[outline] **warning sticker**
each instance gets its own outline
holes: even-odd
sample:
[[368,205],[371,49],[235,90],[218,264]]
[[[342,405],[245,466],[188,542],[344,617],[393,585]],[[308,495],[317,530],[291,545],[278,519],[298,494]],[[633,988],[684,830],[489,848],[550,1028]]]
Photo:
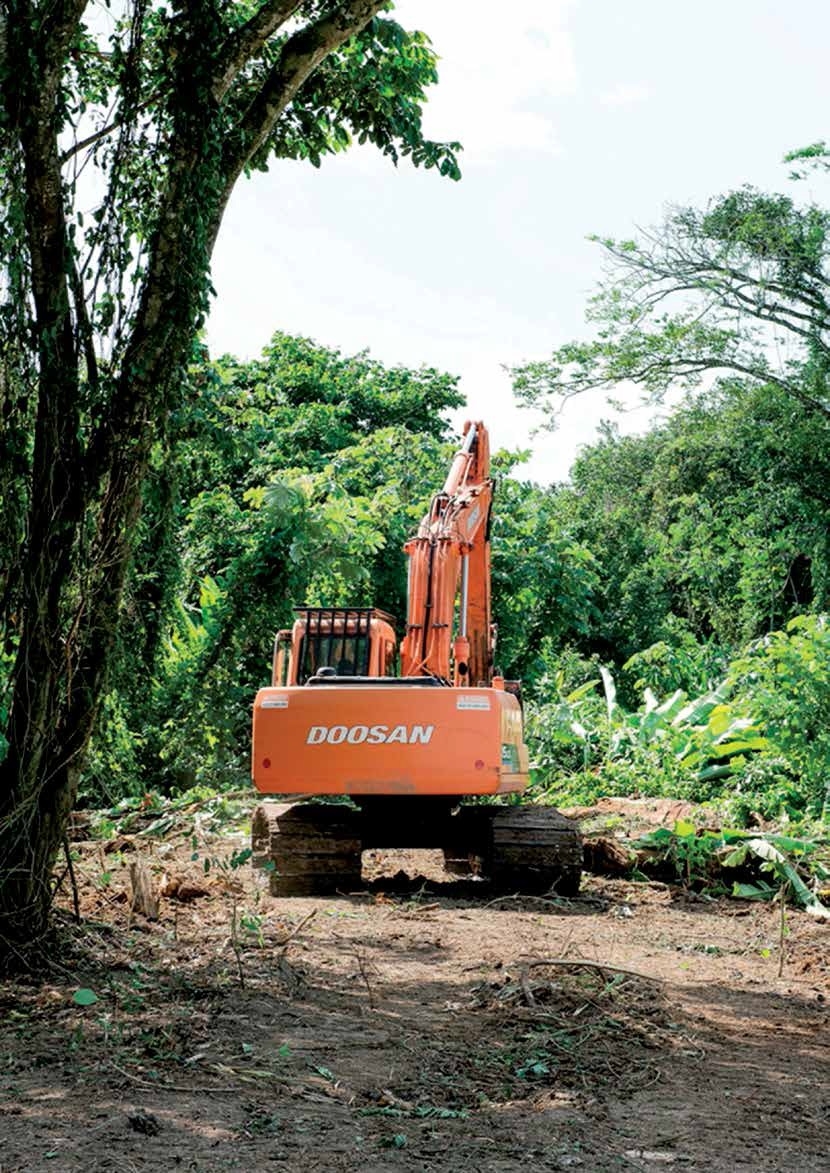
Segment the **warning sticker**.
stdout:
[[466,694],[461,694],[457,700],[457,709],[462,710],[490,710],[490,698],[484,695]]
[[280,696],[276,697],[264,699],[261,704],[261,709],[284,709],[288,707],[289,702],[287,696]]

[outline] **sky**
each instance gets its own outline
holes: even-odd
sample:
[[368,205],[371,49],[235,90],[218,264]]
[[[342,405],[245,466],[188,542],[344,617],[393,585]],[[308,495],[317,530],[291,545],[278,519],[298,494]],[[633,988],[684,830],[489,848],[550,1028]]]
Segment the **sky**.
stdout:
[[386,364],[428,365],[460,375],[468,407],[454,419],[482,418],[496,447],[533,448],[520,474],[544,482],[563,481],[580,445],[591,442],[601,419],[617,418],[622,431],[645,430],[654,414],[631,396],[631,409],[618,418],[600,394],[570,402],[555,432],[531,435],[538,418],[514,404],[507,365],[544,357],[568,340],[589,337],[585,306],[602,273],[600,249],[585,238],[591,233],[625,236],[659,223],[668,205],[698,204],[745,183],[772,190],[788,189],[784,152],[829,136],[826,50],[830,40],[830,4],[820,0],[596,0],[516,0],[509,6],[485,0],[398,0],[394,15],[406,27],[427,31],[438,54],[440,82],[430,90],[423,126],[428,137],[462,141],[462,180],[456,183],[402,161],[397,168],[371,147],[358,147],[313,166],[288,161],[237,185],[214,254],[213,281],[217,294],[206,329],[210,353],[256,358],[276,330],[305,336],[349,354],[367,349]]

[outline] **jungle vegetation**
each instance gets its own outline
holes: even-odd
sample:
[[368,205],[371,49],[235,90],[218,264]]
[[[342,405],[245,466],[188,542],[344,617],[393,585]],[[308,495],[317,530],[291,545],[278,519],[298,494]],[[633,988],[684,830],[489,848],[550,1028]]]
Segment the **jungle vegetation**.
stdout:
[[[46,931],[52,870],[73,805],[111,804],[149,791],[237,785],[245,778],[249,698],[268,673],[270,637],[298,601],[376,603],[402,614],[405,571],[401,547],[442,475],[453,440],[448,413],[462,405],[453,374],[381,365],[367,353],[344,355],[317,341],[277,333],[257,362],[209,357],[198,341],[210,297],[210,258],[228,201],[239,178],[284,157],[318,162],[357,139],[456,179],[458,144],[427,141],[421,131],[421,102],[437,75],[429,39],[382,14],[383,0],[229,3],[167,8],[133,0],[100,25],[84,0],[7,0],[0,12],[0,946],[14,949]],[[828,382],[828,211],[795,189],[786,195],[745,188],[714,198],[707,207],[672,209],[663,224],[633,240],[596,239],[610,261],[608,280],[589,306],[590,335],[515,370],[516,395],[554,417],[559,403],[587,388],[638,384],[652,400],[684,389],[682,403],[642,437],[606,430],[577,460],[568,483],[543,487],[521,480],[521,453],[500,453],[494,569],[502,669],[525,678],[538,790],[555,800],[612,790],[729,797],[747,813],[822,815],[830,708]],[[820,143],[792,155],[793,176],[823,176],[830,154]]]

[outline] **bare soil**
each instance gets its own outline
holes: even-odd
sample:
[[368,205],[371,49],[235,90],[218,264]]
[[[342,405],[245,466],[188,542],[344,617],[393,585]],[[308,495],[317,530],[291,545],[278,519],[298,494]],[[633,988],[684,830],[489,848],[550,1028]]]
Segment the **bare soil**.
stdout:
[[[649,1170],[672,1164],[691,1171],[813,1171],[830,1167],[829,927],[790,909],[783,926],[777,909],[693,896],[674,886],[586,877],[580,899],[492,898],[476,886],[442,885],[439,859],[431,853],[374,854],[364,862],[373,890],[323,899],[273,899],[247,865],[231,866],[245,838],[198,827],[162,839],[141,834],[74,844],[81,922],[74,921],[68,876],[60,890],[59,939],[50,975],[0,983],[0,1171],[191,1170],[414,1171]],[[162,895],[159,920],[149,921],[131,909],[130,863],[143,866]],[[98,1000],[84,1007],[73,1000],[78,990],[91,990]]]

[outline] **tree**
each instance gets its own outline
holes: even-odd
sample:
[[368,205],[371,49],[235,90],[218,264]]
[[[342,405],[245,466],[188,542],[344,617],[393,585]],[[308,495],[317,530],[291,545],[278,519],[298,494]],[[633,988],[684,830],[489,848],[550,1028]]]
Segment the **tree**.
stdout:
[[727,380],[673,410],[669,418],[640,436],[621,436],[607,425],[596,442],[582,450],[571,469],[570,482],[551,495],[549,510],[554,527],[591,552],[594,567],[593,608],[581,630],[571,622],[559,638],[584,653],[620,667],[629,657],[658,644],[649,660],[664,662],[673,674],[656,691],[679,687],[702,691],[710,668],[748,642],[783,626],[790,618],[830,606],[830,546],[826,521],[830,497],[830,421],[816,416],[775,386]]
[[595,593],[599,585],[598,568],[590,550],[576,538],[573,525],[560,506],[560,493],[556,487],[543,487],[517,479],[513,469],[515,455],[498,452],[493,463],[498,473],[492,531],[493,610],[498,632],[496,663],[508,676],[520,677],[530,691],[543,668],[542,648],[588,636],[596,620]]
[[184,366],[208,303],[210,257],[228,200],[239,177],[280,157],[306,158],[318,166],[322,155],[343,149],[353,137],[372,142],[395,162],[401,154],[456,178],[455,144],[429,143],[421,134],[421,100],[437,74],[428,39],[378,15],[385,0],[207,0],[169,4],[135,0],[105,11],[82,0],[3,0],[0,4],[0,392],[0,495],[0,615],[7,680],[3,693],[6,754],[0,769],[0,945],[8,951],[39,937],[47,925],[51,873],[106,680],[144,484],[154,445],[165,442],[178,404]]
[[[592,300],[588,317],[600,326],[593,341],[568,343],[555,351],[550,359],[523,364],[513,371],[519,401],[544,408],[552,421],[560,401],[589,388],[615,390],[628,380],[642,387],[650,398],[659,399],[671,388],[697,386],[707,373],[735,375],[777,387],[814,413],[830,418],[830,213],[813,203],[801,205],[788,196],[745,187],[713,200],[706,209],[680,208],[672,210],[660,228],[642,233],[639,240],[617,240],[596,237],[609,261],[609,278]],[[787,157],[807,166],[826,168],[829,156],[821,143]]]

